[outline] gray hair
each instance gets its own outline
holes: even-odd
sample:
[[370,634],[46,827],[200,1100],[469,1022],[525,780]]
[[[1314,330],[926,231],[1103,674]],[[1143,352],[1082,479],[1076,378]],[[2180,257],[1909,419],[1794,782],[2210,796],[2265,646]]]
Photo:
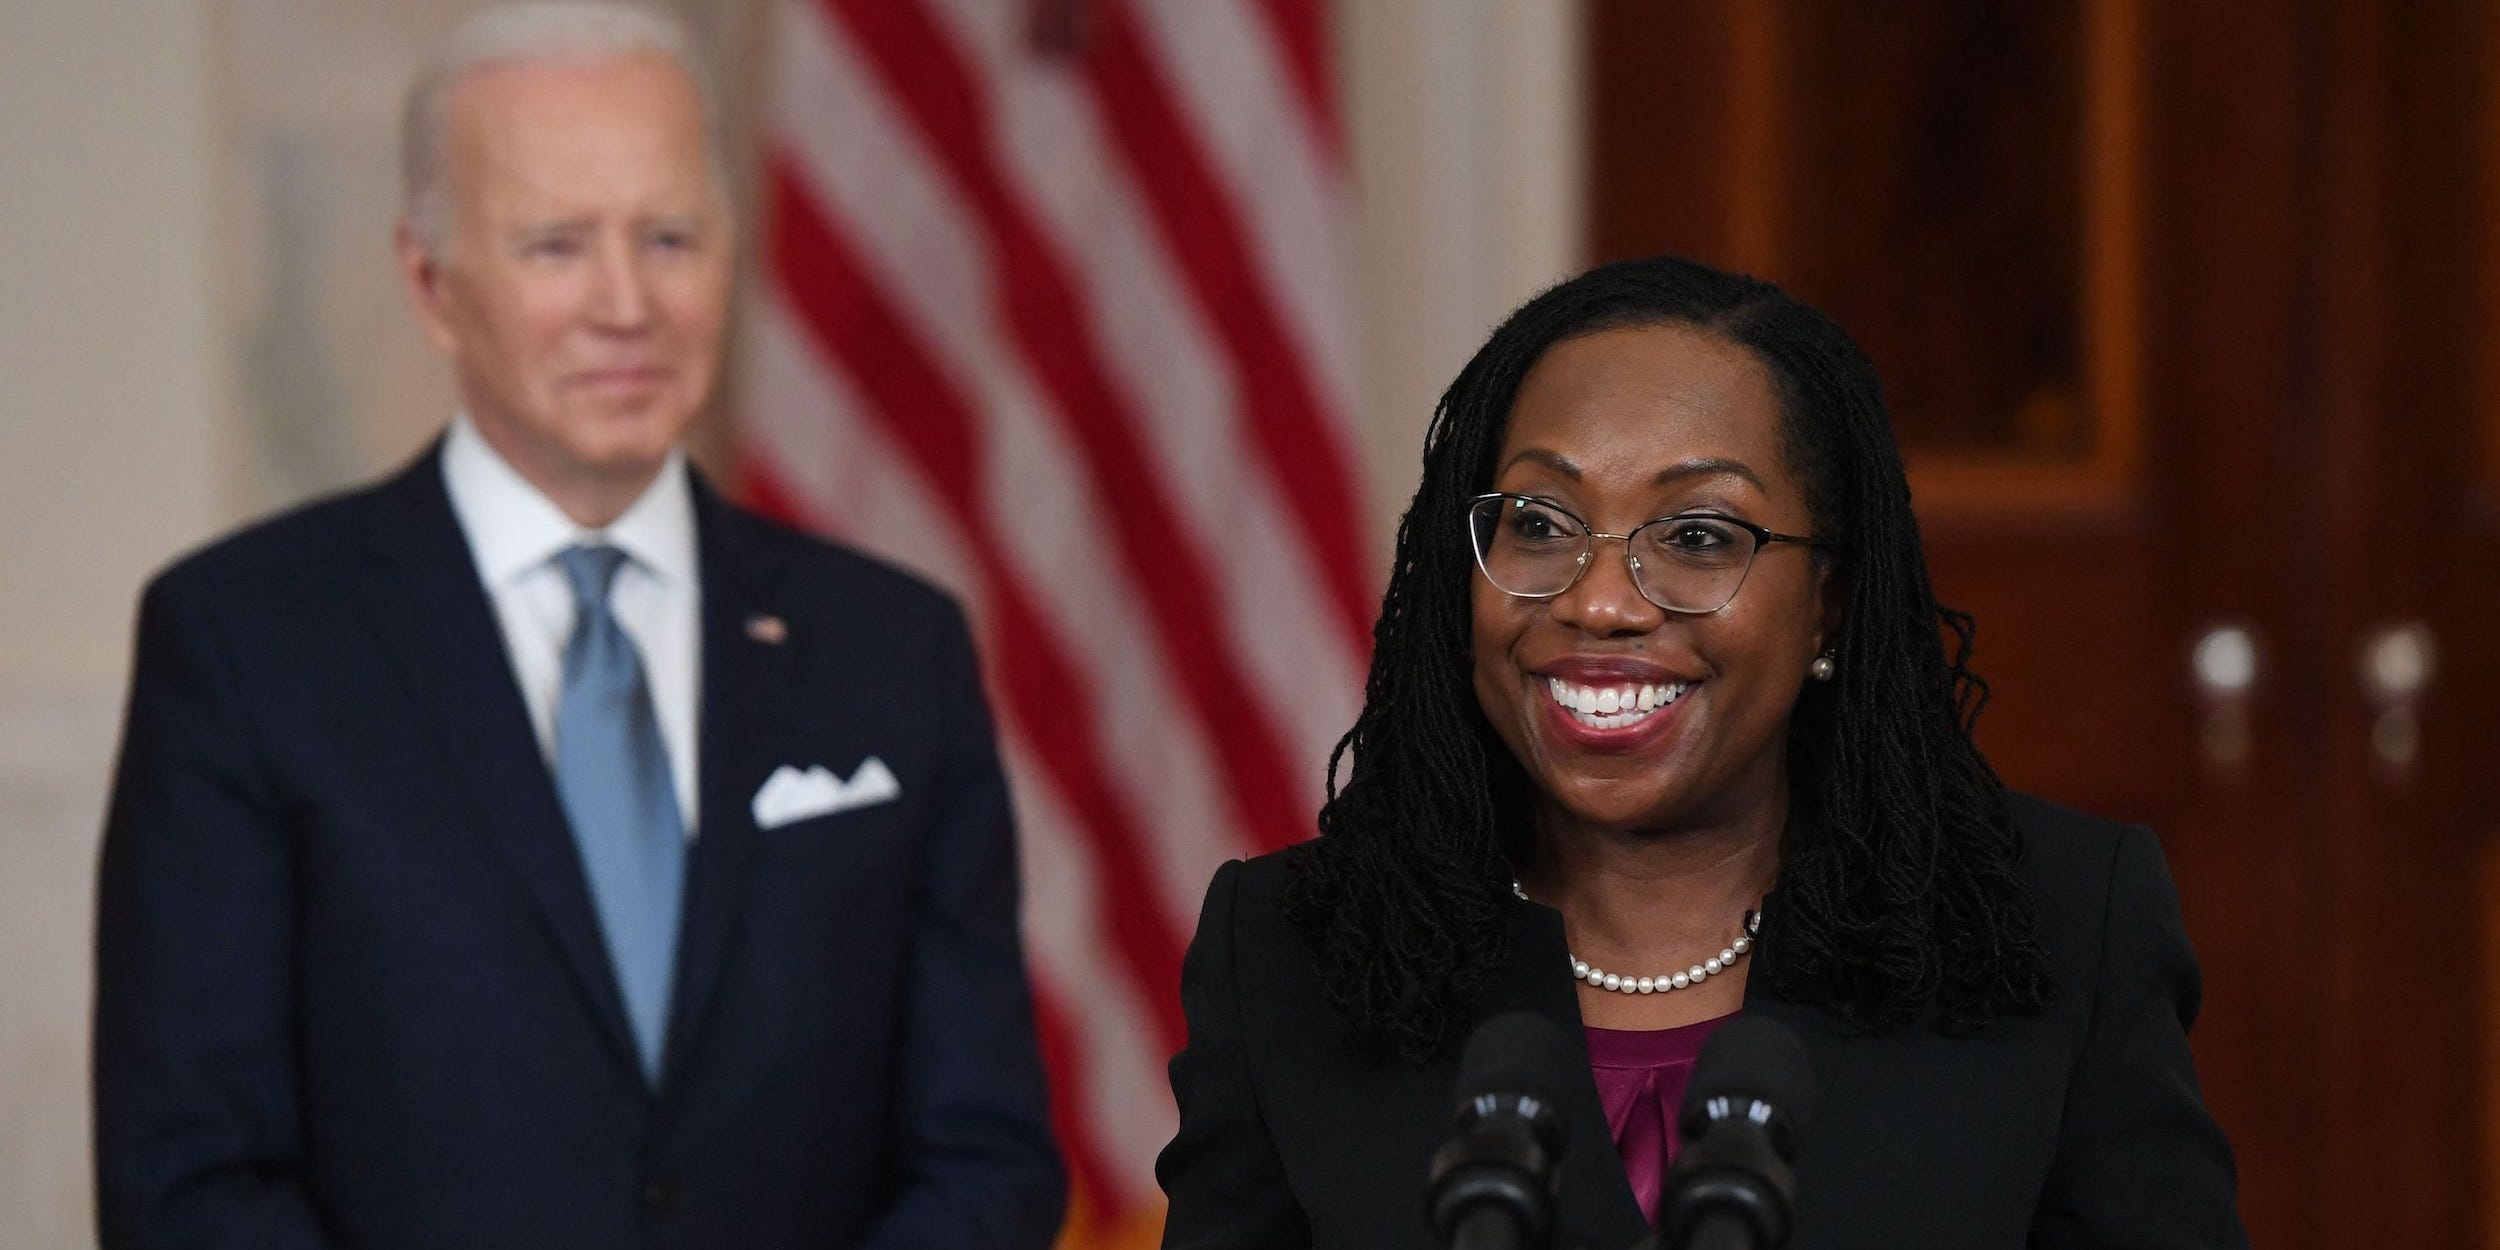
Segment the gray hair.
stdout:
[[593,62],[638,54],[658,54],[677,64],[693,83],[701,101],[707,156],[715,185],[725,197],[729,189],[722,166],[719,104],[715,82],[687,27],[674,15],[646,5],[615,0],[541,0],[486,9],[462,22],[428,55],[404,99],[401,124],[402,212],[428,253],[439,257],[452,235],[452,202],[448,187],[449,105],[454,92],[470,75],[492,66],[536,62]]

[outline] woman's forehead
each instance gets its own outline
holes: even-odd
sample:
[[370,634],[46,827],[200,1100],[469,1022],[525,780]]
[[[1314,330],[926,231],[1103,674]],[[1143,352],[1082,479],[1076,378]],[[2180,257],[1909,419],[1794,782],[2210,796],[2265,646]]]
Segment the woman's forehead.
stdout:
[[1568,479],[1603,476],[1611,481],[1649,483],[1705,465],[1733,468],[1767,488],[1782,475],[1780,402],[1769,372],[1749,349],[1711,333],[1676,324],[1601,331],[1557,342],[1530,368],[1514,401],[1495,469],[1498,476],[1521,466]]

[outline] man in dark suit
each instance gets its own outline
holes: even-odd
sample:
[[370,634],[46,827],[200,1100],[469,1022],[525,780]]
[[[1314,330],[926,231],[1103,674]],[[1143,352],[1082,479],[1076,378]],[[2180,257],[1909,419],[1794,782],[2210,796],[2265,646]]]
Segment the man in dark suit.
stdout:
[[179,562],[148,588],[101,872],[95,1066],[100,1228],[104,1247],[1040,1247],[1049,1244],[1063,1201],[1017,934],[1017,873],[1008,803],[965,625],[948,599],[902,573],[731,508],[686,467],[677,440],[713,390],[731,284],[733,242],[703,83],[675,26],[635,10],[568,3],[492,12],[461,28],[410,93],[400,262],[428,335],[454,363],[463,409],[442,441],[393,479],[259,525]]

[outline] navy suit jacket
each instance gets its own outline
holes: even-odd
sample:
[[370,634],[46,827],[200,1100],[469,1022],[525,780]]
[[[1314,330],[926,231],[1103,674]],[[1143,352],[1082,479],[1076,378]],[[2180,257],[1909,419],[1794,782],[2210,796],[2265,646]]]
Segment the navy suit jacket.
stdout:
[[[2016,1247],[2244,1250],[2229,1147],[2200,1100],[2187,1041],[2201,989],[2174,892],[2153,835],[2018,795],[2011,799],[2059,995],[2045,1013],[2000,1019],[1977,1035],[1952,1035],[1925,1024],[1882,1035],[1861,1034],[1821,1007],[1788,1001],[1749,977],[1743,1011],[1787,1023],[1803,1037],[1817,1073],[1817,1103],[1798,1155],[1792,1250],[2005,1250]],[[1172,1250],[1431,1247],[1422,1194],[1432,1153],[1450,1124],[1458,1047],[1423,1065],[1372,1064],[1349,1054],[1301,939],[1279,908],[1291,850],[1219,870],[1183,970],[1188,1046],[1170,1064],[1180,1129],[1157,1165],[1171,1204],[1164,1245]],[[1480,1014],[1531,1009],[1564,1030],[1580,1059],[1566,1087],[1556,1246],[1610,1250],[1633,1245],[1648,1233],[1589,1071],[1560,913],[1525,902],[1514,909],[1511,961],[1482,995]]]
[[[149,586],[141,606],[133,685],[102,857],[94,1068],[99,1219],[105,1248],[514,1247],[1045,1247],[1063,1204],[1017,930],[1018,883],[1009,806],[965,624],[951,601],[904,573],[733,509],[696,483],[702,614],[699,835],[693,844],[664,1074],[656,1090],[642,1077],[578,859],[491,609],[444,491],[438,449],[387,482],[270,521],[179,562]],[[822,765],[845,778],[873,754],[900,780],[899,799],[758,831],[748,805],[776,767]],[[747,628],[761,614],[780,618],[785,636]]]

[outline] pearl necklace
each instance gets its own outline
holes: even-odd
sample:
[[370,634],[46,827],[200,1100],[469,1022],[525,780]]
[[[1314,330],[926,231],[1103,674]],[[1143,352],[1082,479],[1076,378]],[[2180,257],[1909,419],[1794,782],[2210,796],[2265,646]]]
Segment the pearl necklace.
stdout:
[[[1670,975],[1634,977],[1603,971],[1574,956],[1569,957],[1574,978],[1586,982],[1593,988],[1628,994],[1664,993],[1693,986],[1731,969],[1751,948],[1760,923],[1760,911],[1748,909],[1742,916],[1740,936],[1715,956]],[[1531,901],[1518,881],[1513,880],[1513,893],[1522,901]]]

